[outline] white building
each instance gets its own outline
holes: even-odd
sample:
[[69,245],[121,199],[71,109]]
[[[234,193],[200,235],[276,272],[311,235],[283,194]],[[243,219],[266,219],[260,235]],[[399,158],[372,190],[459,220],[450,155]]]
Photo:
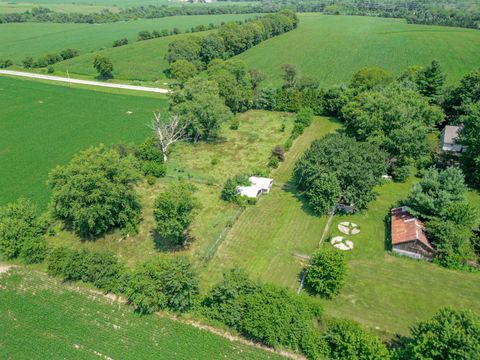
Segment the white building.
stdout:
[[442,131],[442,135],[441,139],[442,143],[442,150],[448,152],[462,152],[463,149],[462,145],[457,143],[456,140],[458,139],[459,131],[461,128],[461,126],[456,126],[446,125],[444,129]]
[[237,186],[237,190],[240,195],[250,198],[259,198],[263,192],[268,194],[273,184],[273,179],[251,176],[249,180],[251,184],[250,186]]

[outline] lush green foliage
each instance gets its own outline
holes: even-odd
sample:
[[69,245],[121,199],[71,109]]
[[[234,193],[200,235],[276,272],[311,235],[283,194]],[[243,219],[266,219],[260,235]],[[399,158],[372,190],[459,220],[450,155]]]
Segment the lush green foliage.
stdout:
[[460,119],[464,125],[460,133],[460,137],[459,141],[466,147],[464,150],[460,159],[461,165],[468,181],[473,184],[480,184],[480,106],[480,102],[477,102],[476,105],[472,105],[468,110],[466,115],[460,118]]
[[[164,316],[151,316],[147,318],[134,313],[132,308],[121,304],[81,286],[65,286],[58,281],[47,277],[41,272],[26,268],[16,267],[0,277],[1,294],[0,309],[2,316],[2,327],[8,330],[2,332],[2,356],[10,357],[14,359],[23,358],[34,359],[39,357],[58,358],[86,360],[98,358],[100,354],[116,359],[135,359],[154,360],[197,359],[266,360],[284,360],[283,356],[247,345],[239,341],[229,339]],[[24,338],[29,338],[29,346],[25,346]]]
[[17,202],[8,204],[0,208],[0,256],[8,260],[20,257],[27,263],[37,263],[42,261],[46,254],[46,243],[43,237],[44,230],[44,226],[38,218],[35,206],[30,202],[24,199],[19,199]]
[[[308,203],[313,200],[312,205],[318,207],[318,210],[325,210],[323,205],[315,196],[328,195],[323,204],[330,205],[339,200],[347,205],[352,205],[357,209],[365,209],[369,201],[374,200],[373,186],[379,183],[381,175],[386,171],[385,154],[374,145],[360,142],[341,134],[331,134],[314,142],[310,148],[297,163],[294,174],[298,189],[304,193]],[[323,174],[329,174],[328,181],[325,177],[316,184],[314,188],[318,190],[318,193],[312,193],[312,185]],[[337,195],[338,189],[332,177],[335,177],[340,187],[340,199],[332,197]]]
[[76,250],[60,247],[52,250],[47,259],[48,273],[52,276],[60,277],[65,281],[81,281],[92,284],[98,288],[107,291],[117,291],[119,284],[119,280],[123,270],[123,266],[120,262],[116,255],[110,252],[92,252],[85,250]]
[[170,184],[165,191],[159,194],[155,201],[154,208],[154,215],[156,223],[156,229],[162,238],[171,239],[175,240],[179,245],[184,244],[188,236],[188,229],[194,218],[199,206],[198,200],[194,196],[195,186],[179,180],[179,182]]
[[250,182],[247,175],[242,174],[234,177],[235,178],[228,179],[225,183],[221,193],[221,199],[225,201],[232,202],[238,202],[239,198],[239,194],[237,188],[239,186],[250,186]]
[[475,69],[470,73],[463,77],[458,85],[449,94],[448,92],[443,105],[447,114],[455,118],[468,112],[470,106],[480,101],[480,69]]
[[375,89],[377,87],[383,87],[387,85],[392,81],[392,77],[388,72],[381,68],[365,68],[361,69],[354,74],[350,83],[349,87],[353,89],[358,93],[366,91]]
[[197,275],[192,268],[190,263],[184,258],[177,257],[175,258],[162,258],[144,263],[134,271],[128,275],[124,291],[127,298],[136,308],[140,312],[146,314],[165,309],[182,312],[189,310],[195,305],[199,291]]
[[418,87],[419,92],[423,95],[429,98],[434,99],[440,95],[444,84],[446,79],[446,75],[444,74],[438,61],[433,60],[430,65],[420,71],[417,76],[416,83]]
[[172,94],[172,111],[180,116],[182,120],[189,123],[188,130],[188,134],[194,141],[203,140],[211,140],[217,137],[222,123],[228,120],[232,117],[232,113],[219,95],[219,89],[216,83],[199,77],[195,77],[186,82],[183,88],[179,89]]
[[172,76],[176,79],[182,84],[191,78],[196,76],[198,72],[197,68],[194,64],[187,60],[181,59],[177,60],[171,64],[171,70]]
[[65,221],[67,225],[83,237],[95,237],[100,236],[113,229],[118,227],[130,232],[135,230],[136,226],[140,220],[140,206],[138,198],[132,186],[140,179],[134,165],[134,160],[130,157],[122,158],[115,150],[108,150],[103,146],[91,147],[75,155],[68,165],[58,167],[51,171],[49,178],[49,184],[52,189],[52,209],[54,216]]
[[329,359],[336,359],[340,360],[345,359],[357,360],[368,359],[386,360],[391,358],[388,350],[377,337],[369,334],[356,323],[348,320],[335,320],[330,323],[324,336],[329,348]]
[[113,78],[113,65],[112,61],[108,58],[107,57],[98,55],[94,58],[93,65],[94,69],[98,72],[99,76],[99,78],[104,79],[108,79]]
[[339,293],[344,284],[347,270],[346,265],[346,261],[344,253],[334,248],[325,246],[315,252],[312,257],[309,266],[306,270],[305,285],[310,292],[314,294],[318,294],[326,298],[331,298]]
[[237,269],[225,273],[223,280],[211,290],[204,302],[205,311],[208,316],[225,324],[237,330],[247,337],[270,346],[285,346],[301,351],[310,358],[314,359],[318,358],[325,353],[325,345],[318,333],[313,327],[313,319],[318,318],[322,310],[305,298],[299,297],[282,288],[272,285],[265,285],[252,282],[243,272]]
[[412,329],[410,338],[407,343],[406,349],[403,350],[402,355],[404,359],[430,359],[434,360],[449,359],[453,359],[464,360],[477,358],[480,351],[480,316],[473,312],[466,310],[455,310],[448,308],[444,308],[439,311],[429,320],[418,322]]

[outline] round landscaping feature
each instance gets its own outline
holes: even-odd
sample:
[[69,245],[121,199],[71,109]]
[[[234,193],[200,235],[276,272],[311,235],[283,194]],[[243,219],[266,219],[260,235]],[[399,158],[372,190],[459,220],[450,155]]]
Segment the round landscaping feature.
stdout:
[[344,238],[345,237],[339,236],[337,236],[331,239],[331,244],[336,248],[343,251],[348,251],[353,249],[354,245],[352,241]]
[[354,223],[350,222],[342,222],[337,226],[338,228],[338,230],[344,234],[349,235],[355,235],[360,233],[360,229],[358,225]]

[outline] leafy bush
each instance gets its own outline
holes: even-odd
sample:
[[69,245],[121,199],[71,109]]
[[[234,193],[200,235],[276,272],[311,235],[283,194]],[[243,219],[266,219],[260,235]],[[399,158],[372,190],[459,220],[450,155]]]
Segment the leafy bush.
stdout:
[[112,45],[112,47],[118,47],[123,46],[128,44],[129,42],[127,38],[123,38],[121,39],[115,40]]
[[79,55],[79,51],[76,49],[72,48],[69,48],[62,50],[60,53],[61,58],[64,60],[70,59],[75,57]]
[[285,152],[284,148],[280,145],[276,145],[272,150],[272,156],[276,157],[279,161],[284,161],[285,159]]
[[304,129],[304,125],[300,123],[295,123],[293,128],[292,131],[290,138],[293,140],[297,138],[302,134],[303,134]]
[[148,40],[153,38],[153,36],[149,31],[145,30],[141,31],[140,31],[137,36],[137,40],[140,41]]
[[238,175],[231,179],[228,179],[225,183],[221,193],[221,199],[225,201],[232,202],[237,202],[239,197],[237,189],[238,186],[249,186],[250,182],[247,175],[241,174],[243,175]]
[[341,194],[341,189],[339,181],[333,173],[322,173],[312,183],[310,188],[305,191],[305,196],[308,200],[309,205],[314,212],[318,214],[325,214],[332,210],[336,204],[337,204]]
[[[23,258],[25,262],[30,263],[42,261],[45,255],[45,245],[43,237],[44,229],[37,216],[36,207],[29,201],[25,199],[20,199],[15,202],[8,204],[0,208],[0,256],[8,260],[19,257]],[[38,249],[38,254],[31,253]]]
[[177,257],[168,259],[157,259],[145,263],[128,276],[125,292],[128,300],[136,307],[137,311],[146,314],[165,309],[181,312],[189,311],[196,303],[199,292],[198,279],[189,262],[184,258]]
[[23,67],[27,69],[30,68],[32,68],[34,66],[34,62],[35,62],[34,58],[30,56],[28,56],[22,60]]
[[196,188],[192,185],[179,180],[179,182],[170,184],[165,191],[159,194],[154,205],[154,215],[159,235],[164,238],[175,240],[178,245],[183,245],[187,237],[187,232],[188,228],[193,221],[197,210],[201,206],[194,195]]
[[315,252],[311,260],[310,266],[306,269],[305,286],[311,293],[320,295],[326,298],[330,298],[339,293],[345,282],[346,273],[347,269],[346,265],[346,261],[344,253],[332,247],[324,246]]
[[150,177],[157,178],[164,177],[166,174],[166,165],[162,163],[159,163],[155,161],[145,161],[141,164],[141,168],[143,173],[146,177]]
[[314,114],[312,109],[310,108],[302,108],[296,115],[295,119],[295,123],[297,123],[301,124],[305,127],[311,126],[310,125],[313,119]]
[[352,359],[376,359],[380,360],[383,359],[387,360],[391,358],[390,354],[388,350],[378,337],[371,335],[366,332],[355,322],[347,320],[335,320],[330,323],[324,336],[329,348],[329,359],[335,360]]
[[240,123],[239,119],[237,118],[239,117],[233,117],[230,123],[230,129],[233,130],[238,130]]
[[431,359],[436,360],[449,359],[464,360],[477,359],[480,352],[480,315],[467,310],[455,310],[448,308],[444,308],[439,311],[429,320],[419,322],[411,329],[411,337],[409,338],[405,347],[401,352],[400,359]]
[[278,168],[279,164],[279,160],[278,157],[271,155],[273,156],[270,156],[267,166],[273,169],[274,169]]
[[402,165],[404,166],[395,167],[392,172],[392,178],[397,182],[405,182],[408,178],[410,175],[410,166],[408,165]]
[[140,205],[133,187],[139,180],[139,176],[134,166],[135,162],[130,155],[122,158],[115,150],[108,150],[103,146],[91,147],[75,155],[67,166],[59,166],[50,172],[48,183],[52,189],[52,208],[54,216],[65,221],[67,225],[80,235],[86,237],[97,237],[117,227],[130,231],[134,231],[140,219]]
[[7,68],[13,65],[13,64],[12,60],[8,59],[0,59],[0,68]]

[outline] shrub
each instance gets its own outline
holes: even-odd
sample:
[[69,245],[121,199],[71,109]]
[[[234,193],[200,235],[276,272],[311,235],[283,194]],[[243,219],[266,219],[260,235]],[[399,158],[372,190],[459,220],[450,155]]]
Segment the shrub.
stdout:
[[94,69],[98,72],[99,76],[99,78],[104,79],[109,79],[113,78],[113,69],[114,69],[112,61],[108,58],[103,56],[98,55],[94,58],[93,65]]
[[304,129],[304,125],[300,123],[295,123],[293,128],[292,131],[290,138],[293,140],[297,138],[301,135],[303,134]]
[[166,175],[166,165],[162,163],[159,163],[155,161],[143,161],[141,167],[142,171],[145,176],[148,177],[158,178],[163,177]]
[[67,166],[59,166],[50,172],[48,183],[52,190],[52,208],[54,216],[65,221],[67,225],[83,237],[97,237],[117,227],[129,232],[135,230],[140,218],[140,206],[138,197],[133,188],[140,178],[134,167],[135,162],[131,156],[122,158],[115,150],[107,150],[104,146],[91,147],[75,155]]
[[248,176],[241,174],[243,175],[238,175],[231,179],[228,179],[225,183],[221,193],[221,199],[225,201],[232,202],[237,202],[239,197],[237,189],[238,186],[250,186],[250,181],[248,180]]
[[68,248],[62,247],[56,247],[50,251],[47,257],[47,271],[50,276],[61,277],[65,272],[67,260],[74,251],[74,250]]
[[408,165],[402,165],[404,166],[400,166],[393,168],[392,173],[392,178],[397,182],[405,182],[408,178],[410,175],[410,166]]
[[439,311],[429,320],[418,322],[411,330],[412,334],[405,347],[401,352],[400,359],[431,359],[435,360],[448,359],[464,360],[471,359],[477,359],[480,352],[480,315],[467,310],[455,310],[448,308],[444,308]]
[[276,145],[272,150],[272,156],[276,157],[279,161],[284,161],[285,159],[285,152],[282,146],[280,145]]
[[288,138],[290,139],[287,139],[283,147],[284,147],[285,151],[289,151],[293,143],[293,142],[292,138]]
[[8,59],[0,59],[0,68],[7,68],[13,65],[13,64],[12,60]]
[[187,232],[188,228],[193,221],[196,213],[200,205],[194,194],[196,188],[192,185],[179,180],[179,182],[170,184],[164,192],[160,193],[155,202],[154,207],[154,215],[159,235],[164,238],[175,240],[178,245],[183,245],[187,237]]
[[30,68],[32,68],[34,66],[34,62],[35,62],[34,58],[30,56],[28,56],[22,60],[23,67],[27,69]]
[[329,359],[335,360],[352,359],[390,359],[390,355],[388,350],[376,336],[371,335],[366,332],[355,322],[347,320],[336,320],[331,322],[324,336],[329,348]]
[[40,263],[44,261],[47,255],[47,243],[44,237],[37,236],[24,243],[24,244],[20,252],[20,258],[27,264],[33,264]]
[[239,117],[233,117],[230,123],[230,129],[233,130],[238,130],[240,123],[239,119],[237,118]]
[[128,44],[129,42],[127,38],[123,38],[121,39],[115,40],[112,45],[112,47],[118,47],[123,46]]
[[331,247],[325,246],[315,252],[311,260],[311,264],[306,271],[305,285],[308,291],[314,294],[318,294],[326,298],[331,298],[339,293],[344,284],[347,269],[346,266],[345,254]]
[[125,291],[128,300],[136,307],[137,311],[146,314],[165,309],[181,312],[187,311],[195,305],[199,293],[198,278],[191,265],[186,259],[177,257],[169,259],[158,259],[151,261],[145,263],[135,270],[128,278]]
[[144,31],[140,31],[137,36],[137,40],[140,41],[148,40],[153,38],[152,34],[149,31],[143,30]]
[[311,123],[313,119],[314,114],[312,109],[310,108],[302,108],[297,114],[295,118],[295,123],[297,123],[301,124],[305,127],[308,127]]
[[60,52],[60,57],[64,60],[70,59],[75,57],[79,55],[79,53],[77,49],[72,48],[68,48],[66,49],[65,49]]
[[54,73],[55,70],[54,69],[52,66],[50,66],[47,68],[47,72],[50,74]]
[[[25,262],[36,261],[30,251],[41,243],[44,230],[38,219],[36,212],[36,207],[29,201],[25,199],[20,199],[15,202],[8,204],[0,208],[0,256],[8,260],[25,256]],[[44,257],[39,252],[38,259]]]

